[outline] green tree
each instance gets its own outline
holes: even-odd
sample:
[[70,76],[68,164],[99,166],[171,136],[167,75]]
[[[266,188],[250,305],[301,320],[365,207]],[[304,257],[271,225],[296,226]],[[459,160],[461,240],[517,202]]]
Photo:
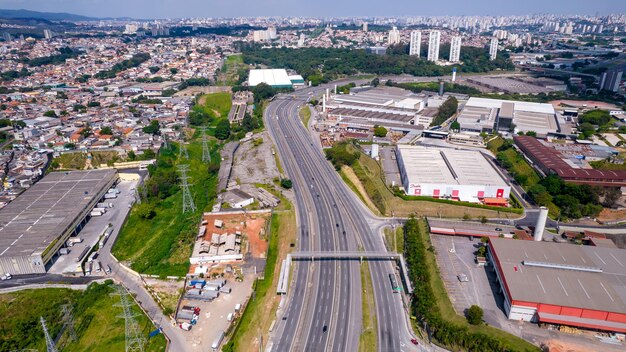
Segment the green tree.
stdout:
[[291,180],[286,178],[284,178],[280,180],[280,186],[286,189],[291,189],[293,186],[293,184]]
[[170,68],[169,70],[172,75],[174,75],[178,73],[178,69],[176,68]]
[[484,313],[482,308],[476,305],[473,305],[468,309],[467,314],[467,320],[470,324],[474,325],[478,325],[482,323],[482,320]]
[[460,131],[460,129],[461,127],[459,122],[455,120],[455,121],[452,122],[450,126],[450,129],[454,131]]
[[149,125],[142,128],[143,132],[149,134],[156,135],[160,134],[160,126],[158,121],[156,120],[151,120]]
[[388,132],[388,131],[385,127],[376,125],[375,127],[374,125],[374,135],[381,138],[386,136]]
[[377,87],[380,83],[380,82],[379,78],[375,78],[371,81],[370,85],[374,87]]
[[129,160],[134,161],[136,159],[136,155],[134,151],[130,150],[127,154]]
[[456,113],[458,108],[458,101],[455,97],[451,96],[439,107],[438,112],[436,116],[432,121],[431,126],[439,125],[445,121]]
[[156,66],[152,66],[148,68],[152,75],[153,74],[157,73],[160,69],[160,67]]
[[53,110],[48,110],[46,111],[45,111],[43,115],[47,117],[58,117],[55,111]]
[[65,149],[71,150],[75,149],[75,144],[71,143],[65,143],[64,146]]
[[225,140],[229,138],[231,130],[230,126],[230,122],[226,119],[220,119],[217,123],[215,131],[215,137],[221,140]]
[[537,133],[534,131],[527,131],[526,133],[526,137],[527,136],[537,137]]
[[105,126],[101,128],[100,133],[102,135],[113,135],[113,131],[111,127],[109,126]]
[[592,124],[588,122],[583,122],[585,123],[580,124],[578,128],[585,139],[586,139],[592,136],[594,133],[596,129],[595,128]]

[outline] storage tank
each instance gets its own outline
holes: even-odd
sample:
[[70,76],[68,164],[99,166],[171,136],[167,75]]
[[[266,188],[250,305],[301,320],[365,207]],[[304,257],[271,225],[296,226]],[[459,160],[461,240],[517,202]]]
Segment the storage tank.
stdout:
[[547,208],[542,206],[539,210],[539,216],[536,223],[534,233],[534,241],[542,241],[543,232],[544,232],[548,214],[548,210]]

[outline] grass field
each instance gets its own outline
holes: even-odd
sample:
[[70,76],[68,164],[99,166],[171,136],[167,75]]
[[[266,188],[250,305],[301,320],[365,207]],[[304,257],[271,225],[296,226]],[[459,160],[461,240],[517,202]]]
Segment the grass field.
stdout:
[[[71,342],[68,332],[64,332],[57,344],[58,350],[67,351],[104,352],[125,350],[125,320],[118,317],[122,312],[122,307],[114,306],[120,302],[119,296],[110,296],[114,290],[112,284],[93,284],[85,291],[65,289],[42,289],[21,291],[0,296],[0,351],[6,351],[27,349],[46,350],[44,335],[38,318],[43,315],[52,338],[57,337],[62,328],[62,316],[61,305],[72,304],[77,341]],[[155,330],[154,326],[135,304],[133,309],[137,315],[137,320],[143,337],[147,338],[149,332]],[[164,351],[166,343],[164,336],[160,334],[148,340],[145,351]]]
[[[539,349],[526,341],[518,337],[496,328],[484,324],[478,325],[471,325],[467,322],[466,318],[456,314],[439,272],[435,254],[429,250],[424,250],[425,254],[423,258],[426,268],[430,274],[428,283],[433,291],[436,304],[436,308],[439,312],[442,319],[460,327],[466,328],[471,332],[482,334],[496,338],[504,342],[508,345],[517,347],[520,350],[525,350],[534,351]],[[427,226],[423,220],[419,220],[419,225],[420,233],[418,238],[424,248],[432,248]],[[420,329],[416,325],[415,329]]]
[[[199,222],[202,212],[210,209],[216,196],[216,176],[208,172],[208,165],[201,162],[202,151],[200,142],[195,141],[187,146],[190,159],[177,160],[178,148],[160,152],[157,167],[174,167],[179,163],[189,164],[190,189],[197,210],[193,212],[182,213],[182,190],[178,189],[174,194],[164,199],[154,199],[147,201],[148,205],[134,206],[113,248],[113,253],[119,260],[130,262],[133,269],[142,273],[165,276],[169,275],[178,276],[183,276],[187,273],[189,265],[189,258],[196,235]],[[147,219],[141,216],[141,210],[142,206],[153,206],[156,215],[151,219]],[[217,152],[213,150],[212,160],[219,160]]]
[[[363,199],[369,198],[379,211],[379,212],[389,216],[393,212],[393,216],[407,216],[411,214],[415,214],[419,216],[433,216],[451,218],[461,218],[467,215],[471,218],[479,218],[483,216],[490,218],[501,217],[518,218],[518,214],[501,211],[460,205],[439,203],[427,200],[405,200],[394,195],[384,182],[380,165],[373,159],[362,153],[357,162],[351,167],[358,180],[350,179],[359,193],[366,191],[360,197]],[[343,172],[348,176],[349,172]]]
[[364,261],[361,265],[362,298],[362,329],[359,341],[359,352],[370,352],[377,351],[377,319],[376,315],[372,281],[367,261]]
[[390,251],[398,253],[398,252],[402,253],[404,246],[404,235],[402,226],[395,229],[390,228],[386,228],[384,232],[387,249]]
[[[223,349],[224,352],[233,351],[246,351],[253,352],[259,350],[258,336],[263,336],[263,340],[267,341],[269,328],[274,318],[281,298],[276,293],[277,283],[281,267],[280,262],[292,249],[291,244],[296,242],[296,222],[295,213],[287,199],[281,196],[281,202],[272,215],[271,222],[271,234],[264,280],[256,280],[254,289],[255,293],[245,308],[244,312],[230,340]],[[267,190],[270,186],[264,186]],[[274,190],[272,193],[277,194]]]
[[232,97],[231,93],[227,92],[220,92],[218,93],[206,94],[199,97],[197,106],[198,105],[209,114],[218,118],[223,118],[227,117],[232,105]]
[[243,56],[240,54],[236,55],[230,55],[224,60],[224,64],[219,75],[218,80],[219,84],[233,86],[237,84],[241,74],[243,74],[242,70],[246,70],[246,66],[243,61]]
[[308,105],[304,105],[300,108],[299,112],[299,116],[303,123],[305,127],[308,127],[309,121],[311,117],[311,113],[310,109]]

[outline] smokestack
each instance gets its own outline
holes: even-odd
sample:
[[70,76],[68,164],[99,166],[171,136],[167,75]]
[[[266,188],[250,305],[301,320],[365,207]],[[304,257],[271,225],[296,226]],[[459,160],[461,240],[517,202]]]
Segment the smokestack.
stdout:
[[547,208],[542,206],[539,210],[539,216],[536,223],[534,233],[534,241],[542,241],[543,232],[544,232],[548,214],[548,210]]
[[328,88],[326,88],[326,93],[327,99],[330,99],[330,89]]
[[441,80],[439,83],[440,83],[439,92],[439,96],[443,96],[444,90],[444,83],[445,85],[444,81]]
[[323,106],[323,112],[326,112],[326,95],[323,95],[322,108]]
[[335,83],[334,88],[334,93],[336,96],[337,92],[337,86]]
[[453,67],[452,78],[452,82],[455,82],[456,78],[456,75],[457,71],[456,66],[454,69]]

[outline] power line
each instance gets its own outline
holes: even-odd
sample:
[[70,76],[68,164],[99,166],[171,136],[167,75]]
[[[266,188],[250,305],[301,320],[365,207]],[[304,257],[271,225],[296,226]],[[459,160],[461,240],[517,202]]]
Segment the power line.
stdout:
[[141,334],[139,326],[134,318],[138,315],[132,311],[132,303],[125,288],[122,286],[116,286],[116,292],[111,295],[120,296],[120,303],[115,305],[123,308],[123,315],[117,316],[125,319],[125,352],[134,352],[136,351],[143,352],[146,339]]
[[190,184],[187,181],[191,178],[186,174],[189,170],[189,165],[183,164],[178,164],[178,171],[182,174],[179,178],[181,181],[181,187],[183,191],[183,205],[182,209],[184,214],[188,211],[195,211],[196,209],[191,193],[189,189]]
[[58,350],[48,331],[45,320],[44,318],[40,316],[40,321],[45,337],[46,342],[47,352],[58,352]]

